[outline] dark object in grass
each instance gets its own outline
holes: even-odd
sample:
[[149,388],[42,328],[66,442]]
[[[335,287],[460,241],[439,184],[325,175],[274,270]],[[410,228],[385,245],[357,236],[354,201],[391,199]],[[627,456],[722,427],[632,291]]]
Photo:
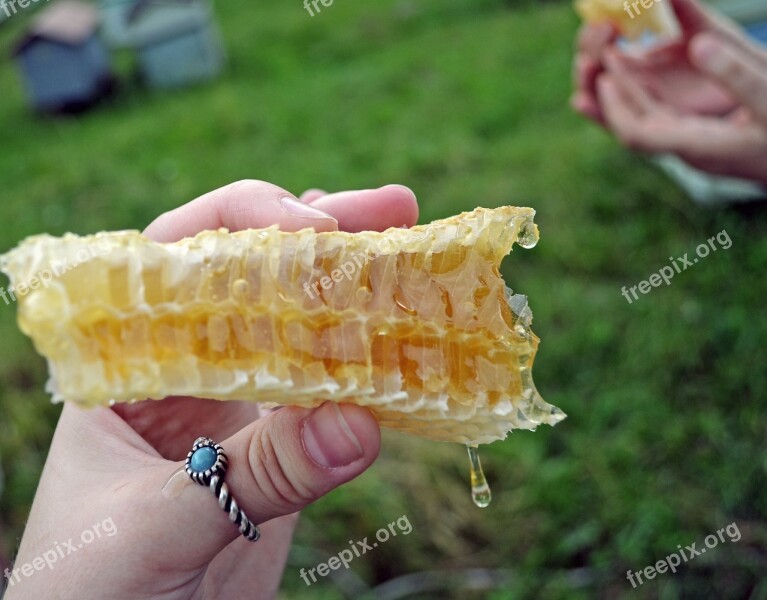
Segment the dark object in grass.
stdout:
[[71,0],[50,5],[41,12],[25,35],[15,46],[13,56],[24,82],[29,102],[36,111],[47,113],[77,113],[86,110],[114,92],[116,85],[110,68],[108,51],[97,35],[99,16],[94,7]]

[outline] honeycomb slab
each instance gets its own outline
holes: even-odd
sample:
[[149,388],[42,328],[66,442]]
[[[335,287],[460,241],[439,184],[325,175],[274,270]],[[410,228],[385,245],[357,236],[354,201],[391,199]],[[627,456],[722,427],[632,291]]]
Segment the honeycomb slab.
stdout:
[[581,18],[588,23],[596,24],[608,22],[615,26],[618,31],[628,39],[635,40],[641,37],[647,31],[662,35],[675,35],[678,31],[678,27],[673,11],[669,5],[668,0],[659,0],[639,2],[620,0],[576,0],[575,5],[576,10]]
[[18,304],[18,324],[48,361],[52,399],[87,406],[178,396],[252,401],[313,407],[327,400],[368,406],[382,426],[435,440],[479,444],[504,438],[511,429],[558,423],[565,415],[539,397],[530,374],[539,340],[530,328],[532,316],[525,296],[512,294],[500,276],[499,265],[515,243],[530,249],[539,239],[532,208],[505,207],[473,211],[424,226],[380,232],[347,233],[283,232],[276,227],[230,233],[225,230],[208,231],[172,244],[157,243],[134,231],[100,233],[92,236],[33,236],[0,258],[0,268],[9,275]]

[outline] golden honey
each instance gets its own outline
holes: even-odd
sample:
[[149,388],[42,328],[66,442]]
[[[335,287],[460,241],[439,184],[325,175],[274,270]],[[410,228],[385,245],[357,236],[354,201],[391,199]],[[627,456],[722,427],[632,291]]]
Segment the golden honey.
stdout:
[[208,231],[172,244],[155,243],[134,231],[101,233],[91,236],[33,236],[0,258],[0,267],[8,274],[19,305],[18,323],[50,365],[49,389],[55,401],[69,401],[85,406],[172,396],[191,396],[227,400],[246,400],[313,407],[327,400],[368,406],[382,426],[432,439],[475,445],[504,438],[511,429],[558,423],[565,415],[538,396],[530,373],[539,341],[529,326],[532,318],[525,296],[511,294],[500,275],[499,264],[516,243],[529,249],[539,238],[532,208],[501,207],[474,211],[422,226],[378,232],[348,233],[282,232],[276,227],[238,232]]

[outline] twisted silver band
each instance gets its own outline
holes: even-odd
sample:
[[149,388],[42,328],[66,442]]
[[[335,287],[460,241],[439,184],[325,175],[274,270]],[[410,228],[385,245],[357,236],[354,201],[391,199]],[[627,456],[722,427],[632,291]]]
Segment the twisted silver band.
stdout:
[[250,520],[231,495],[229,488],[224,480],[228,464],[228,459],[222,447],[209,438],[200,437],[195,442],[186,459],[185,468],[186,473],[194,482],[209,487],[218,500],[219,507],[227,513],[230,521],[236,525],[242,536],[252,542],[258,541],[260,534],[258,527]]

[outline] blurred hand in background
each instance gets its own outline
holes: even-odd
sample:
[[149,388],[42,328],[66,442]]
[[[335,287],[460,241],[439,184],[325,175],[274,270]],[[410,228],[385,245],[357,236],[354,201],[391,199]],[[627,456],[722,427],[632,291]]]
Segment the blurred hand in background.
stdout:
[[752,43],[734,23],[705,9],[694,0],[671,0],[682,30],[679,38],[645,52],[621,52],[614,46],[618,34],[610,25],[584,26],[579,37],[575,66],[576,90],[571,101],[575,110],[601,124],[614,133],[627,147],[653,153],[674,153],[695,167],[708,172],[741,177],[767,183],[767,51]]

